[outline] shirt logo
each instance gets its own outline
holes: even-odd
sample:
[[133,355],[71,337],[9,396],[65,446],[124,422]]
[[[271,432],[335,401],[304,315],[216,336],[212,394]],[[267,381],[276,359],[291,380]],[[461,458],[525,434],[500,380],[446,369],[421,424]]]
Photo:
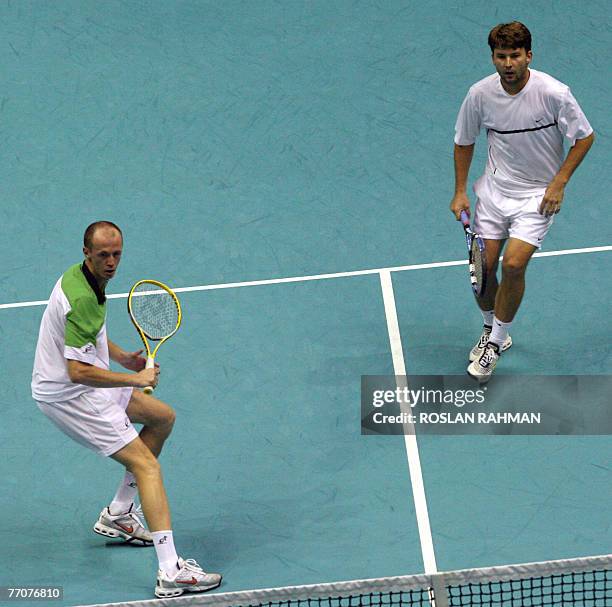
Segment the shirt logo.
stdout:
[[89,354],[95,351],[95,347],[91,344],[88,344],[82,348],[82,352],[85,354]]

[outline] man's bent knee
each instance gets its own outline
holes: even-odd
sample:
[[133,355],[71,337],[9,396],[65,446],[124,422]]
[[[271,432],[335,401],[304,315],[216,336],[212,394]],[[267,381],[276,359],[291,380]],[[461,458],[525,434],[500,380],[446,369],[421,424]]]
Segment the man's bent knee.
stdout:
[[527,261],[524,261],[519,258],[515,258],[511,257],[509,258],[504,257],[502,265],[502,269],[503,275],[509,278],[521,278],[525,273],[527,265]]
[[142,440],[139,437],[134,440],[111,456],[114,459],[125,466],[130,472],[141,471],[148,474],[155,475],[161,473],[161,469],[156,457]]
[[174,409],[169,406],[168,405],[164,418],[165,425],[170,427],[171,430],[176,420],[176,413]]
[[169,426],[171,429],[174,424],[176,418],[176,414],[173,408],[169,405],[158,400],[155,408],[148,411],[148,417],[149,415],[148,424],[145,420],[145,425],[154,426]]
[[137,477],[143,475],[154,478],[161,476],[161,468],[157,459],[151,454],[151,456],[146,456],[131,463],[129,470]]
[[134,391],[133,395],[127,408],[127,414],[131,421],[135,423],[140,423],[155,430],[162,429],[169,434],[174,424],[176,417],[175,411],[167,404],[153,397]]
[[170,406],[165,405],[164,409],[158,412],[158,415],[150,419],[148,423],[145,423],[145,427],[149,428],[154,432],[168,437],[172,431],[176,418],[176,413]]

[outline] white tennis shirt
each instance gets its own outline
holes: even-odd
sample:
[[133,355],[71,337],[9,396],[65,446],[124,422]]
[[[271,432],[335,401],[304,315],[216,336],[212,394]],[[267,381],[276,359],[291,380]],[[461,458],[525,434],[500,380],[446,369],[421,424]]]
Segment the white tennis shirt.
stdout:
[[67,359],[79,361],[108,370],[110,365],[106,326],[106,304],[104,296],[99,290],[94,279],[83,264],[76,264],[67,270],[56,283],[41,321],[31,384],[33,398],[38,401],[57,402],[68,400],[95,389],[86,385],[73,383],[68,376]]
[[522,198],[542,193],[557,173],[564,160],[564,139],[572,147],[576,140],[589,136],[593,130],[582,110],[567,86],[544,72],[530,69],[530,77],[524,88],[516,95],[509,95],[501,85],[500,76],[496,73],[481,80],[471,87],[461,106],[455,128],[455,144],[460,145],[471,145],[475,142],[482,128],[486,128],[488,144],[488,159],[486,168],[498,189],[507,196]]

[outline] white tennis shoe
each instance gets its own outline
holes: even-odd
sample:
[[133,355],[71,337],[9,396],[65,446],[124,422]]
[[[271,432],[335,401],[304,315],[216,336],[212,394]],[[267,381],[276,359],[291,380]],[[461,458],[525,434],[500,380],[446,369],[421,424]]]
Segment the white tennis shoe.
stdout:
[[181,595],[186,592],[202,592],[216,588],[221,584],[222,577],[219,573],[205,573],[195,560],[191,559],[184,560],[180,556],[178,560],[179,572],[173,577],[169,577],[162,570],[158,570],[157,580],[155,590],[156,597],[161,598],[176,597]]
[[[482,333],[479,339],[470,352],[469,357],[469,361],[472,362],[479,359],[483,352],[489,340],[492,328],[484,324]],[[502,346],[501,351],[502,353],[509,349],[512,345],[512,339],[510,335],[508,335]]]
[[142,519],[143,515],[140,505],[136,509],[133,504],[127,513],[116,515],[111,515],[108,507],[104,508],[93,528],[95,532],[101,535],[112,538],[121,538],[130,543],[135,542],[143,545],[148,546],[153,544],[153,539],[150,533],[146,528]]
[[479,359],[472,362],[467,368],[467,372],[472,378],[476,379],[479,383],[483,384],[488,382],[492,375],[500,356],[500,349],[498,345],[489,341]]

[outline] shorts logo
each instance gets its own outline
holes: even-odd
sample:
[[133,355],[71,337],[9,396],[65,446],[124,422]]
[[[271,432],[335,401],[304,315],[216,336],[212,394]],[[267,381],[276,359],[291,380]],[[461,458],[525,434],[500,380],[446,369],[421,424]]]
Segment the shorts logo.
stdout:
[[130,421],[129,418],[126,417],[124,421],[126,429],[127,427],[128,429],[130,425]]

